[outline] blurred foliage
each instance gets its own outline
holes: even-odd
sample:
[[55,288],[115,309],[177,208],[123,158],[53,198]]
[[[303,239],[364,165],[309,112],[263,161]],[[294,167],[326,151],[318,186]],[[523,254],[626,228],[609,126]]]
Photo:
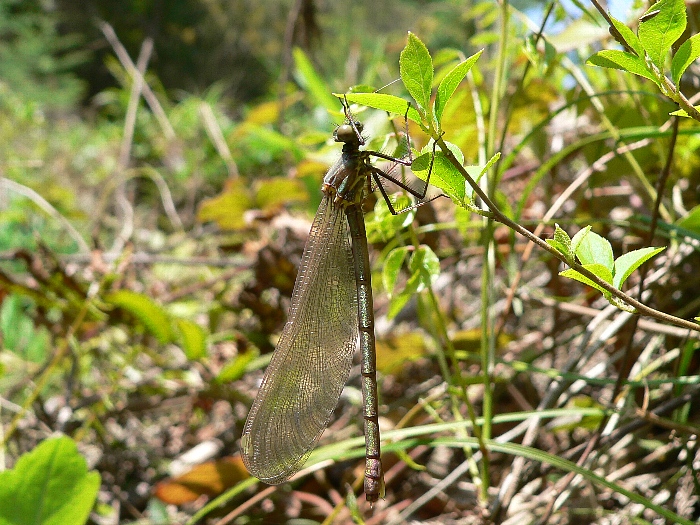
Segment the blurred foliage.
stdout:
[[75,33],[62,34],[59,30],[59,17],[55,11],[46,9],[42,0],[0,0],[0,82],[4,83],[12,90],[22,94],[26,99],[57,108],[67,108],[78,102],[84,91],[84,82],[78,79],[76,71],[88,58],[81,36]]

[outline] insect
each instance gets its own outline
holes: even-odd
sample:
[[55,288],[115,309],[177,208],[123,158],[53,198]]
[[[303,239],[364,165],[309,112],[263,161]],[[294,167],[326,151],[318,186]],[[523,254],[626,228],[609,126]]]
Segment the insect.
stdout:
[[243,460],[249,472],[268,484],[279,484],[287,480],[302,467],[329,422],[350,372],[354,352],[360,347],[366,451],[365,492],[368,502],[374,502],[385,493],[380,453],[373,304],[369,258],[362,204],[366,192],[372,192],[372,180],[381,192],[393,214],[397,213],[388,197],[383,178],[412,193],[419,200],[424,199],[429,182],[418,179],[412,186],[371,164],[370,157],[376,157],[409,166],[413,158],[397,159],[380,152],[360,150],[366,142],[362,136],[363,126],[351,113],[346,99],[344,104],[345,122],[334,131],[334,140],[343,144],[341,156],[327,172],[322,185],[323,197],[310,230],[292,296],[289,316],[244,427],[242,437]]

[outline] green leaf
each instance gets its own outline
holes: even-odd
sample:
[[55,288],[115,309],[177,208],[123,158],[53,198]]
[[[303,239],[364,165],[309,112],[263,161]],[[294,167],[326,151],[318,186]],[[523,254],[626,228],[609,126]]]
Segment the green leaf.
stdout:
[[684,0],[661,0],[648,9],[646,13],[660,11],[653,17],[640,23],[638,31],[639,38],[648,56],[661,72],[664,72],[665,60],[673,43],[681,36],[686,26],[686,13]]
[[639,266],[665,249],[664,247],[658,248],[648,247],[629,252],[621,256],[615,260],[613,285],[620,290],[622,285],[626,280]]
[[95,501],[100,484],[100,475],[96,472],[88,472],[86,461],[79,453],[73,440],[67,437],[61,437],[44,440],[32,451],[23,455],[17,462],[14,468],[0,473],[0,525],[80,525],[86,523]]
[[214,380],[219,384],[226,384],[238,380],[246,373],[248,365],[259,356],[259,352],[256,350],[238,354],[234,359],[226,364],[220,371]]
[[690,230],[695,233],[700,234],[700,204],[691,209],[688,214],[676,221],[676,225],[683,228]]
[[293,48],[293,56],[300,85],[310,94],[315,103],[330,111],[337,111],[337,101],[333,98],[327,85],[322,78],[315,70],[313,65],[301,48]]
[[677,87],[683,74],[686,70],[694,61],[700,57],[700,34],[696,34],[691,37],[682,44],[674,55],[672,61],[671,69],[673,82]]
[[163,308],[150,298],[142,294],[127,290],[120,290],[109,294],[105,297],[105,301],[110,304],[118,307],[128,312],[138,319],[146,328],[162,344],[172,341],[172,334],[169,316]]
[[[573,269],[568,269],[559,273],[559,275],[576,280],[593,288],[602,293],[605,298],[609,300],[610,292],[579,272]],[[598,264],[585,264],[584,267],[602,279],[611,284],[613,276],[609,269],[602,265]]]
[[406,285],[402,291],[398,294],[393,296],[389,303],[387,314],[387,318],[390,320],[394,318],[413,297],[418,291],[420,283],[420,275],[416,273],[411,276],[407,281]]
[[[579,243],[575,253],[579,260],[584,266],[590,264],[599,264],[608,269],[611,276],[613,271],[614,265],[613,252],[609,241],[594,232],[588,232]],[[608,281],[612,284],[612,278]]]
[[201,222],[216,222],[219,227],[224,230],[239,230],[246,228],[246,222],[244,216],[245,212],[253,208],[255,204],[249,194],[250,192],[249,183],[241,178],[227,181],[221,194],[214,197],[203,200],[198,210],[197,219]]
[[553,239],[547,239],[546,242],[551,246],[564,255],[567,260],[571,260],[573,253],[571,249],[571,240],[568,235],[564,230],[560,228],[558,224],[555,224],[555,230],[554,234]]
[[427,115],[428,113],[432,89],[433,73],[434,75],[432,60],[426,46],[413,33],[409,32],[407,44],[401,53],[399,62],[401,78],[408,91]]
[[[471,166],[465,166],[465,170],[470,176],[477,184],[481,179],[495,163],[501,158],[501,152],[496,152],[487,162],[484,166],[477,165]],[[466,185],[466,196],[469,202],[473,201],[474,188],[468,182]],[[499,205],[504,206],[501,202]],[[458,155],[457,159],[461,159]]]
[[610,16],[614,27],[629,46],[632,49],[637,53],[638,57],[643,59],[645,55],[644,49],[638,37],[629,27],[619,20],[611,16]]
[[587,60],[586,64],[609,68],[612,68],[632,73],[649,79],[658,84],[658,82],[653,75],[647,68],[644,59],[624,51],[614,50],[604,50],[593,55]]
[[575,255],[577,252],[580,245],[582,241],[588,234],[592,230],[590,225],[582,229],[577,232],[574,236],[571,241],[571,253]]
[[206,356],[207,352],[206,339],[206,333],[199,325],[191,321],[184,319],[177,319],[176,324],[180,334],[180,343],[187,358],[192,361],[200,359]]
[[421,117],[417,110],[407,101],[402,98],[387,94],[375,93],[349,93],[347,94],[333,94],[340,99],[346,98],[350,102],[400,115],[406,115],[406,110],[409,105],[407,118],[421,125]]
[[439,260],[431,248],[426,245],[421,245],[412,255],[409,261],[409,269],[413,275],[419,276],[419,282],[416,291],[419,292],[433,284],[439,276],[440,272],[440,267]]
[[[686,111],[682,109],[679,109],[670,113],[668,115],[675,116],[683,117],[687,118],[691,118]],[[692,106],[697,110],[700,111],[700,105],[696,106]]]
[[[464,203],[466,192],[466,181],[459,171],[453,166],[444,153],[436,150],[430,177],[429,184],[440,189],[448,196],[456,202],[460,204]],[[411,169],[416,176],[421,179],[426,180],[430,167],[430,163],[433,156],[431,143],[424,148],[422,153],[413,162]],[[456,145],[447,143],[449,148],[461,164],[465,161],[462,153]]]
[[382,279],[383,285],[390,299],[392,298],[397,279],[402,265],[409,248],[407,247],[400,247],[391,251],[386,258],[382,270]]
[[440,122],[444,108],[456,89],[483,52],[483,50],[473,55],[463,62],[454,67],[443,79],[438,86],[435,102],[435,115],[438,122]]
[[[412,222],[415,215],[415,209],[396,215],[392,214],[383,198],[378,198],[374,210],[366,219],[366,229],[369,242],[386,242],[397,237],[405,227]],[[403,195],[398,194],[389,196],[395,210],[401,210],[411,205],[410,199]]]

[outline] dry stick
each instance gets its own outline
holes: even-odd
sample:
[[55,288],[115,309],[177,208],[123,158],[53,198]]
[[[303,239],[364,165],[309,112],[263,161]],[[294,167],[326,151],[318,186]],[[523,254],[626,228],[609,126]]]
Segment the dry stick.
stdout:
[[143,87],[142,92],[144,98],[153,112],[167,139],[171,141],[176,139],[176,134],[165,113],[160,103],[148,84],[143,78],[141,71],[135,66],[124,47],[119,40],[112,26],[105,22],[100,23],[101,30],[112,47],[117,57],[124,68],[134,81],[140,76]]
[[145,70],[153,48],[153,39],[147,38],[142,45],[137,62],[137,69],[140,73],[134,76],[124,124],[124,129],[118,162],[117,171],[118,182],[115,192],[118,208],[122,215],[120,219],[123,225],[121,230],[115,239],[112,248],[109,253],[113,254],[120,253],[133,232],[134,226],[133,220],[134,216],[133,208],[126,196],[125,177],[125,172],[128,166],[133,138],[137,111],[143,84],[143,74]]
[[[113,49],[122,66],[131,77],[134,82],[139,78],[142,85],[141,94],[149,106],[161,128],[166,138],[170,143],[175,142],[177,138],[173,127],[169,121],[167,116],[162,106],[146,81],[142,73],[133,62],[129,56],[126,50],[119,40],[113,28],[107,22],[101,22],[100,28]],[[177,213],[169,191],[164,191],[162,186],[157,179],[154,179],[160,191],[165,211],[174,227],[179,230],[183,230],[182,223]]]
[[212,141],[217,151],[226,164],[228,172],[229,178],[234,179],[239,178],[239,172],[235,162],[211,107],[208,103],[202,102],[199,107],[200,115],[202,116],[205,126],[205,130]]

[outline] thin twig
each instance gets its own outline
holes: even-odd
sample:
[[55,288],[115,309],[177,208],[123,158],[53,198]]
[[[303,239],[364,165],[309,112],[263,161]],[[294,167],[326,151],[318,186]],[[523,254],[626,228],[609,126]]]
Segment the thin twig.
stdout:
[[143,85],[142,93],[144,98],[153,112],[167,139],[171,141],[176,140],[176,135],[174,129],[168,119],[160,103],[141,73],[129,56],[126,50],[119,40],[112,26],[105,22],[100,23],[101,30],[112,47],[117,57],[124,68],[135,82],[137,76],[142,76],[141,81]]
[[438,137],[437,142],[445,156],[450,162],[463,176],[490,211],[482,213],[494,221],[499,222],[512,229],[555,257],[594,282],[615,297],[636,309],[636,314],[645,315],[698,332],[700,332],[700,325],[651,308],[641,303],[600,278],[582,265],[574,261],[567,261],[564,255],[528,230],[505,215],[491,200],[476,183],[448,148],[442,137]]

